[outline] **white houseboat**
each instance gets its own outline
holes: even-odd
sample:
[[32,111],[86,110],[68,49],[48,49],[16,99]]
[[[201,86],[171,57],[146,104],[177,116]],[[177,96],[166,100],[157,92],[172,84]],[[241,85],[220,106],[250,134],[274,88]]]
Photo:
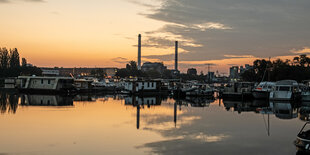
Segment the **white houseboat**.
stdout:
[[136,81],[129,81],[125,82],[124,93],[133,94],[158,94],[167,93],[168,91],[168,89],[164,87],[163,86],[161,81],[157,80],[138,80]]
[[68,93],[72,92],[73,89],[74,91],[74,87],[73,85],[74,79],[70,77],[50,77],[30,76],[19,76],[17,82],[17,88],[21,91],[27,92],[30,93],[32,92],[37,93]]
[[270,93],[269,99],[271,100],[288,101],[292,100],[296,100],[300,98],[301,92],[299,88],[299,84],[296,81],[292,80],[283,80],[276,82],[276,83],[273,89]]

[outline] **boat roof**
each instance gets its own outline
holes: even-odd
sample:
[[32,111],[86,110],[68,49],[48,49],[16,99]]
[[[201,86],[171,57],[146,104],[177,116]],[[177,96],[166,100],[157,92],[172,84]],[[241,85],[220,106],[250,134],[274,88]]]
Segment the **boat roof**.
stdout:
[[18,79],[29,79],[27,78],[34,79],[62,79],[69,80],[73,80],[73,78],[71,77],[50,77],[36,76],[18,76]]
[[276,85],[298,85],[297,81],[293,80],[283,80],[282,81],[278,81],[277,80]]
[[260,82],[259,85],[275,85],[277,83],[273,82],[263,81],[265,82]]

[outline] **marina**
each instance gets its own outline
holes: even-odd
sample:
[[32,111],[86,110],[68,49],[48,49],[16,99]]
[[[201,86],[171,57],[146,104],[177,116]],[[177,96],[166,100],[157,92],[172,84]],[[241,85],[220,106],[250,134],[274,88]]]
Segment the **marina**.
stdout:
[[293,1],[283,0],[262,1],[252,0],[196,0],[192,1],[180,0],[142,0],[88,1],[78,0],[68,1],[36,0],[0,0],[0,15],[3,22],[0,27],[0,155],[158,155],[294,155],[310,154],[310,39],[309,28],[310,0]]

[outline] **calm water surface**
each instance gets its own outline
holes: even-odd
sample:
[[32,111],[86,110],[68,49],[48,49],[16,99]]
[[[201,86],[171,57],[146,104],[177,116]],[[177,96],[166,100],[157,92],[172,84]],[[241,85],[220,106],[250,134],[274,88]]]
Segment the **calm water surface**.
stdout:
[[7,155],[65,154],[187,154],[264,154],[296,154],[296,149],[293,142],[309,113],[308,107],[301,107],[288,103],[272,103],[261,101],[257,101],[241,103],[241,102],[200,99],[186,99],[176,101],[168,98],[164,99],[157,97],[147,97],[143,98],[120,96],[104,96],[80,95],[73,97],[66,97],[43,95],[14,95],[2,92],[0,98],[1,113],[0,118],[0,155]]

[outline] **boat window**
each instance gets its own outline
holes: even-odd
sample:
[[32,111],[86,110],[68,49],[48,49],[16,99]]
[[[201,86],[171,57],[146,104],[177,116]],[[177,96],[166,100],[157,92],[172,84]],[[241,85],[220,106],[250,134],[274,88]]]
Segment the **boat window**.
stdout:
[[48,84],[52,83],[51,82],[51,80],[48,80]]
[[279,89],[279,91],[290,91],[290,87],[286,86],[280,86]]
[[45,83],[44,82],[42,78],[41,80],[41,84]]

